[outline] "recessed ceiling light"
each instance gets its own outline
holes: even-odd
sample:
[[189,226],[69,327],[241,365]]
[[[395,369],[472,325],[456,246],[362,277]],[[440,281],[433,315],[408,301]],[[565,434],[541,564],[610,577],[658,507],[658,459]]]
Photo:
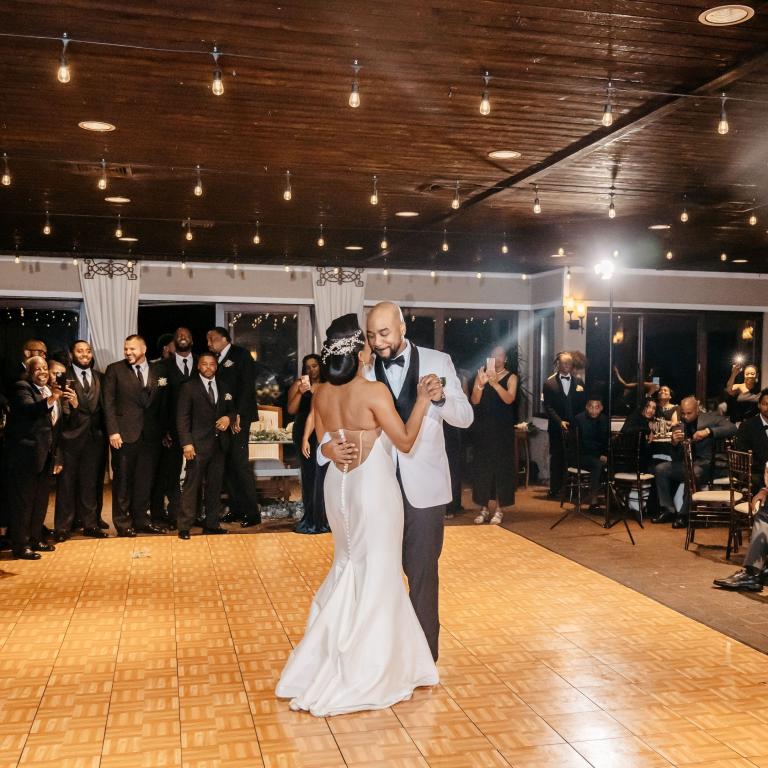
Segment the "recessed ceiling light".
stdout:
[[735,259],[731,261],[733,262],[731,263],[738,264],[748,263],[748,259]]
[[669,230],[672,226],[668,224],[653,224],[648,227],[648,229],[653,230]]
[[738,4],[728,4],[711,8],[704,11],[698,16],[698,20],[703,24],[717,27],[734,25],[742,23],[750,19],[754,16],[754,9],[746,5]]
[[121,204],[125,204],[131,202],[130,198],[122,196],[109,196],[105,197],[105,201],[111,203]]
[[82,129],[95,132],[110,132],[116,130],[116,126],[110,123],[92,120],[78,122],[78,126]]
[[406,218],[419,216],[419,213],[415,211],[399,211],[395,213],[396,216]]
[[363,249],[362,246],[356,245],[348,245],[344,247],[345,250],[352,251],[360,251]]
[[120,241],[125,242],[133,243],[138,242],[138,238],[134,237],[130,237],[126,236],[127,237],[123,237],[119,238]]
[[488,157],[492,159],[503,160],[516,159],[521,157],[521,152],[513,150],[495,150],[488,153]]
[[559,253],[554,253],[549,256],[552,258],[561,258],[565,257],[565,253],[563,252],[557,252]]

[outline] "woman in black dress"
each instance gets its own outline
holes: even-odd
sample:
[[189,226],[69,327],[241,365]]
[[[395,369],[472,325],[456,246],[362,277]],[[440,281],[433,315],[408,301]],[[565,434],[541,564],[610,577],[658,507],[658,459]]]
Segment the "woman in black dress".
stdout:
[[[725,391],[727,398],[727,410],[729,418],[733,423],[738,423],[758,413],[758,404],[761,387],[758,378],[758,371],[755,365],[750,364],[745,366],[738,362],[733,365],[731,374],[726,384]],[[743,369],[743,382],[735,383],[736,378]]]
[[[470,398],[475,410],[473,468],[473,501],[482,508],[473,522],[480,524],[487,522],[498,525],[503,521],[504,508],[514,505],[518,469],[517,463],[515,425],[517,421],[517,406],[516,401],[518,382],[517,375],[509,371],[506,350],[499,345],[492,350],[491,356],[496,360],[494,370],[484,367],[478,370]],[[496,507],[492,517],[488,505],[492,499],[496,499]]]
[[325,513],[323,493],[322,472],[316,462],[317,441],[313,429],[309,437],[309,450],[307,456],[302,449],[302,445],[306,423],[311,411],[312,396],[320,382],[320,357],[315,354],[309,354],[302,359],[302,374],[291,386],[288,393],[287,412],[294,416],[292,438],[299,457],[301,472],[302,498],[305,513],[294,530],[299,533],[324,533],[330,530]]

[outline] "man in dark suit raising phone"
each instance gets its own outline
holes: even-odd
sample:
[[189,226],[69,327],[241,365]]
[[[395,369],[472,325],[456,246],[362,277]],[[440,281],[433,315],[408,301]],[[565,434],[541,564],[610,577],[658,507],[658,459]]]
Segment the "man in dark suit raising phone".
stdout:
[[247,349],[233,344],[228,331],[221,326],[208,331],[207,338],[209,350],[218,356],[218,378],[226,383],[236,403],[236,414],[227,456],[226,471],[228,488],[231,498],[231,510],[244,527],[259,524],[261,520],[254,475],[248,459],[248,447],[250,423],[257,418],[257,406],[255,394],[255,368],[253,359]]
[[550,457],[550,486],[549,497],[554,498],[559,496],[562,485],[564,469],[563,432],[569,430],[576,415],[584,411],[586,404],[586,397],[583,381],[573,375],[573,358],[569,352],[560,352],[556,359],[556,373],[544,382],[543,389],[543,406],[548,418],[549,451]]
[[198,355],[197,372],[180,390],[177,413],[177,430],[186,465],[186,473],[182,494],[182,504],[178,520],[179,538],[187,539],[197,513],[199,497],[202,489],[204,499],[205,517],[204,533],[212,534],[227,533],[219,524],[220,499],[225,458],[231,436],[230,428],[236,417],[235,400],[226,383],[217,374],[217,362],[214,353],[206,352]]
[[164,440],[168,441],[167,379],[160,364],[148,362],[146,358],[146,342],[138,334],[126,337],[124,345],[124,360],[110,364],[104,375],[103,402],[109,443],[112,449],[113,483],[113,520],[118,536],[135,536],[137,531],[149,533],[164,533],[165,529],[155,526],[148,516],[152,486]]

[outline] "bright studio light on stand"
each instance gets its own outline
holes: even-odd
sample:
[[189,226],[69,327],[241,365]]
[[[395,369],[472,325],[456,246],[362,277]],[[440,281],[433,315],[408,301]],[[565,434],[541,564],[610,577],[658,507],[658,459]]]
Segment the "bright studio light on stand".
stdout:
[[71,79],[71,75],[70,68],[68,64],[67,53],[67,47],[70,41],[66,32],[62,36],[62,50],[59,65],[57,72],[57,80],[63,84],[69,83]]
[[594,268],[596,274],[603,280],[610,280],[613,276],[615,272],[615,262],[611,259],[606,258],[597,263]]

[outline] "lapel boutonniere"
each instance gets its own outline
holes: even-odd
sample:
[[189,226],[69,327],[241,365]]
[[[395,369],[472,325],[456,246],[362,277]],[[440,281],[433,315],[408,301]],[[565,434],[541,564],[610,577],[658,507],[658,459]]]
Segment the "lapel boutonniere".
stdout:
[[582,385],[578,384],[576,387],[576,392],[582,392],[584,391],[584,387]]
[[167,386],[167,378],[161,376],[158,380],[158,386],[162,387]]
[[228,368],[234,365],[234,361],[230,360],[226,360],[223,364],[223,367]]
[[230,401],[233,399],[231,394],[230,393],[226,393],[224,397],[225,402],[226,401]]

